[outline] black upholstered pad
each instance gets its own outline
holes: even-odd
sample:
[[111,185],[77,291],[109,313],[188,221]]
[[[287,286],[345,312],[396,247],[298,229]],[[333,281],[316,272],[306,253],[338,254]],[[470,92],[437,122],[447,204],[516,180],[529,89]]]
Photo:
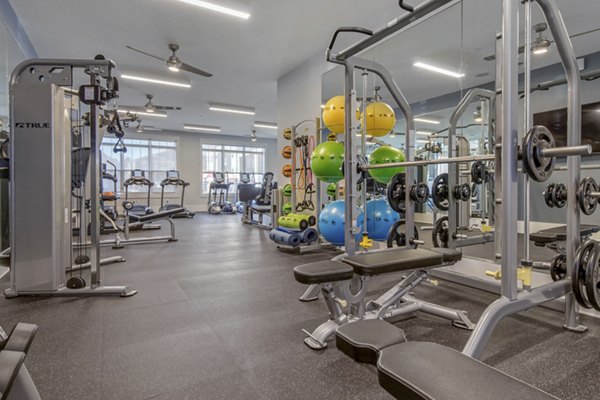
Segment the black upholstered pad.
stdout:
[[272,207],[269,205],[262,206],[260,205],[252,205],[250,208],[255,211],[261,213],[270,212]]
[[3,350],[17,351],[20,352],[27,353],[29,349],[37,331],[38,326],[33,324],[23,323],[20,322],[13,328],[5,345]]
[[379,353],[382,349],[407,341],[403,330],[389,323],[379,319],[369,319],[348,323],[339,327],[336,332],[336,347],[345,354],[358,362],[376,364]]
[[364,253],[346,257],[342,261],[352,266],[356,274],[367,276],[432,267],[441,265],[459,256],[460,252],[450,249],[447,255],[441,252],[424,249],[412,249],[401,248],[391,251],[387,251]]
[[[566,225],[562,225],[554,228],[546,229],[530,234],[530,240],[538,244],[545,245],[543,244],[558,242],[567,240]],[[580,225],[580,234],[583,238],[599,231],[600,227],[593,225]]]
[[328,261],[322,261],[299,265],[293,268],[296,281],[305,284],[315,284],[333,282],[352,279],[353,275],[353,267],[338,261],[326,260]]
[[168,218],[172,216],[186,211],[185,208],[180,207],[169,210],[162,211],[155,213],[149,214],[140,216],[140,215],[131,215],[129,216],[137,222],[146,222],[163,219]]
[[396,398],[404,400],[515,400],[547,400],[556,398],[536,388],[514,378],[479,361],[464,355],[457,351],[438,344],[426,342],[405,342],[382,350],[378,361],[379,381],[382,387]]
[[443,258],[444,263],[454,263],[461,260],[462,258],[462,252],[455,249],[445,248],[440,248],[432,248],[428,250],[441,254]]
[[26,354],[22,352],[4,350],[0,352],[0,395],[3,399],[7,398],[15,379],[16,378],[25,359]]

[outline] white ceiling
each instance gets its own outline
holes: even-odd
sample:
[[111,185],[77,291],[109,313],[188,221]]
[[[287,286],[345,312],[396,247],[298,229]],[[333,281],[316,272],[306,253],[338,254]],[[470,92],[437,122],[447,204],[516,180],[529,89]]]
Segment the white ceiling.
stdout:
[[[169,112],[169,118],[144,117],[143,124],[180,131],[185,123],[220,126],[223,134],[244,136],[250,133],[254,121],[276,122],[276,80],[319,52],[324,52],[333,31],[338,26],[357,25],[375,29],[404,12],[398,8],[397,0],[366,1],[362,0],[213,0],[217,3],[250,12],[251,16],[247,21],[209,11],[174,0],[60,0],[50,1],[28,0],[10,0],[40,57],[63,58],[93,58],[98,52],[116,61],[122,72],[144,73],[192,82],[191,90],[121,80],[121,104],[142,106],[146,102],[145,93],[154,94],[154,104],[182,106],[184,110]],[[170,54],[167,45],[176,42],[181,48],[178,54],[184,62],[213,73],[215,77],[205,78],[184,72],[170,73],[164,63],[133,52],[124,47],[129,45],[166,58]],[[226,114],[207,110],[209,101],[247,106],[256,108],[256,116]],[[276,137],[276,131],[258,127],[258,137]]]

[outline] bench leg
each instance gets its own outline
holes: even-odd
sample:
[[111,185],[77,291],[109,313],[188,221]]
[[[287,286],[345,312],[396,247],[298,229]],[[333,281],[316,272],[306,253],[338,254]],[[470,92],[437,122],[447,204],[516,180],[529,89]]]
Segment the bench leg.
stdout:
[[425,271],[415,271],[381,296],[368,304],[367,309],[377,310],[376,317],[379,318],[383,318],[389,308],[400,301],[407,293],[423,281],[427,275]]
[[338,326],[342,325],[348,322],[348,317],[342,312],[342,305],[345,305],[345,301],[337,298],[332,284],[326,284],[321,286],[321,293],[322,293],[327,305],[330,319],[318,327],[311,333],[310,333],[305,330],[302,331],[309,336],[303,341],[311,348],[317,350],[323,349],[327,347],[327,339],[336,332]]
[[300,297],[299,300],[303,302],[308,302],[313,301],[318,299],[319,294],[321,290],[320,286],[317,284],[311,284]]
[[452,321],[453,325],[458,328],[469,330],[473,330],[475,328],[475,324],[469,319],[465,311],[449,308],[421,300],[409,295],[406,295],[403,300],[414,304],[418,307],[417,311],[432,315]]

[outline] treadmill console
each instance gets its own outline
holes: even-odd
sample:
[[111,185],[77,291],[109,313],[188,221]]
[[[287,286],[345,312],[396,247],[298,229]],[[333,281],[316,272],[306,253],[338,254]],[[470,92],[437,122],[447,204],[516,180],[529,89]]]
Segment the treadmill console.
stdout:
[[175,170],[170,170],[166,172],[166,178],[172,180],[180,179],[179,178],[179,171]]
[[223,173],[221,172],[213,172],[213,178],[215,183],[220,184],[221,184],[225,182],[225,177]]
[[240,173],[240,182],[243,184],[247,184],[251,182],[250,174],[248,173]]

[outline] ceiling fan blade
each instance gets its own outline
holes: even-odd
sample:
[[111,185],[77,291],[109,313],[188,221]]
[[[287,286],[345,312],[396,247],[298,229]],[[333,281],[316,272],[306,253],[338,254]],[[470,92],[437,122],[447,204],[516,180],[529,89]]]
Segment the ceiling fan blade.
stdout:
[[174,111],[180,111],[182,108],[178,106],[163,106],[155,105],[155,107],[157,110]]
[[[496,59],[496,56],[494,55],[490,55],[483,58],[486,61],[492,61]],[[520,45],[518,49],[518,54],[520,54],[524,53],[525,47],[524,45]]]
[[212,74],[197,68],[185,63],[181,63],[183,64],[179,67],[182,70],[200,75],[205,77],[209,77],[213,76]]
[[166,59],[156,56],[138,49],[134,48],[130,46],[126,45],[125,47],[129,49],[142,54],[156,59],[161,61],[166,62]]

